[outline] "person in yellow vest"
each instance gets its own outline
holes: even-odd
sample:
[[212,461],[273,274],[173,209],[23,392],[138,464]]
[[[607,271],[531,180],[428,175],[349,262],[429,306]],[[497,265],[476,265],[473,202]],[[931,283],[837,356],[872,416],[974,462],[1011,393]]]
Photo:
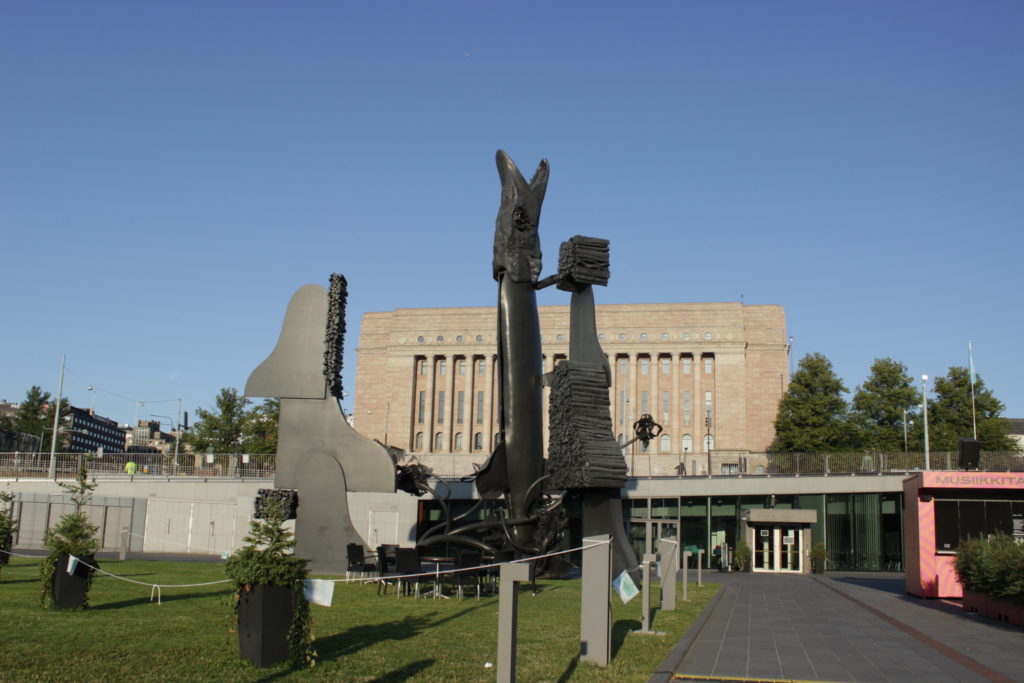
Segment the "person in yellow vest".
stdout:
[[136,474],[138,467],[136,463],[132,460],[129,460],[125,465],[124,470],[129,476],[133,476]]

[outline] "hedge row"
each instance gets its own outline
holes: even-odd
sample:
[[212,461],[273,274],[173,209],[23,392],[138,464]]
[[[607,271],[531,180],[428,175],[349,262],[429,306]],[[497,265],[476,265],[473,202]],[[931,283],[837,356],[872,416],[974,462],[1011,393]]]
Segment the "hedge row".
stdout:
[[1018,543],[1010,536],[1000,533],[986,539],[972,538],[961,543],[956,563],[956,571],[962,586],[967,590],[1014,603],[1024,605],[1024,543]]

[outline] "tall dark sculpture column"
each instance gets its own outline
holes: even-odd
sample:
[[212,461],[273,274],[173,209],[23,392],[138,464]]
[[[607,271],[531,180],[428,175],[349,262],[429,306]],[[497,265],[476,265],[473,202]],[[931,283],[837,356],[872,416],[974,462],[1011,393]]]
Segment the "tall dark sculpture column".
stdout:
[[[509,156],[499,149],[496,160],[502,191],[494,238],[493,275],[498,284],[498,375],[500,380],[499,431],[501,442],[477,477],[477,488],[482,495],[506,494],[512,523],[530,517],[541,496],[541,480],[544,475],[542,365],[539,321],[535,290],[542,267],[538,224],[548,179],[548,163],[542,160],[529,184]],[[509,525],[511,540],[522,550],[539,552],[534,536],[537,524],[529,522]]]

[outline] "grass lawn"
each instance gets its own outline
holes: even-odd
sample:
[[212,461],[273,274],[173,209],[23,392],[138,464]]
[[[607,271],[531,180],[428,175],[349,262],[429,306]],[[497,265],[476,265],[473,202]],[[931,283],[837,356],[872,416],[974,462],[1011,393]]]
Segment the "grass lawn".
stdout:
[[[97,575],[90,593],[90,610],[59,612],[39,608],[39,561],[13,558],[0,581],[0,681],[263,681],[274,680],[399,681],[414,677],[420,680],[490,681],[496,679],[496,669],[484,666],[497,660],[498,597],[439,600],[376,596],[375,585],[337,583],[332,607],[311,606],[312,622],[319,660],[315,668],[293,672],[284,666],[261,670],[239,660],[237,635],[231,631],[231,595],[226,585],[163,590],[163,605],[149,602],[150,588]],[[656,611],[652,626],[666,636],[632,634],[640,626],[641,596],[625,605],[613,595],[613,662],[605,670],[579,662],[580,581],[576,580],[540,580],[536,597],[524,589],[519,600],[518,680],[525,681],[646,681],[719,587],[713,584],[690,588],[690,600],[673,613]],[[222,566],[214,564],[106,560],[102,569],[139,581],[166,584],[197,583],[225,578]]]

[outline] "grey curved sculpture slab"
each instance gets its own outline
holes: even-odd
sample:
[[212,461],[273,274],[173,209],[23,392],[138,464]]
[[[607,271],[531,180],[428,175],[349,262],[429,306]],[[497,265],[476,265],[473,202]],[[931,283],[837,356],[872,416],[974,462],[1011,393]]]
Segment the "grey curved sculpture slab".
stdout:
[[[277,397],[281,399],[275,487],[297,489],[299,503],[296,521],[296,553],[310,561],[310,570],[319,573],[342,573],[347,565],[346,544],[366,542],[350,524],[346,491],[392,492],[396,489],[394,461],[383,446],[355,432],[345,419],[337,399],[328,390],[332,379],[325,376],[325,367],[336,367],[324,359],[338,352],[331,344],[340,345],[340,331],[327,328],[344,326],[344,311],[329,313],[329,292],[319,285],[307,285],[296,292],[289,304],[278,343],[270,356],[253,371],[245,387],[245,396]],[[343,310],[344,297],[335,296]]]

